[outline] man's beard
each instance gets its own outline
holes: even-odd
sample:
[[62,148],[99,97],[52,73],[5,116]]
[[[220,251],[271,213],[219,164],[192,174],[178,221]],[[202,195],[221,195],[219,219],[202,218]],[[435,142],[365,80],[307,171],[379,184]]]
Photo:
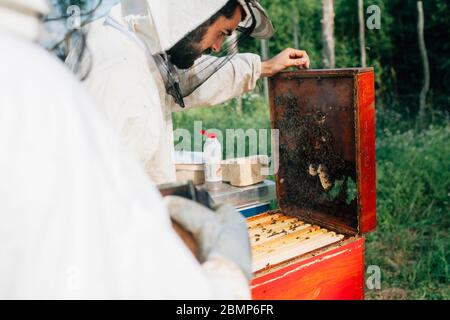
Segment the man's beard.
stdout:
[[168,53],[169,61],[173,64],[180,69],[188,69],[192,67],[197,59],[201,57],[204,54],[210,54],[213,50],[210,48],[206,50],[201,50],[197,45],[190,43],[185,43],[182,41],[166,52]]

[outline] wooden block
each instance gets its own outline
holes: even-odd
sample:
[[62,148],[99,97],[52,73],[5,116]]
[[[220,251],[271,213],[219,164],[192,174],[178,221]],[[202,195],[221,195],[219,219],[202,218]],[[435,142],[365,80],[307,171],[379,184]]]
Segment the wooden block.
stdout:
[[194,184],[195,185],[199,185],[204,184],[205,180],[204,173],[204,168],[203,164],[177,164],[176,167],[176,177],[177,181],[181,181],[192,180]]
[[255,221],[259,221],[261,219],[265,218],[269,216],[273,216],[274,214],[275,213],[267,212],[254,216],[250,216],[252,217],[247,218],[247,223],[249,223],[249,224]]
[[228,182],[232,185],[240,187],[247,186],[262,182],[267,177],[268,171],[268,167],[269,161],[267,156],[252,156],[252,157],[232,159],[229,159],[222,162],[222,177],[223,181]]

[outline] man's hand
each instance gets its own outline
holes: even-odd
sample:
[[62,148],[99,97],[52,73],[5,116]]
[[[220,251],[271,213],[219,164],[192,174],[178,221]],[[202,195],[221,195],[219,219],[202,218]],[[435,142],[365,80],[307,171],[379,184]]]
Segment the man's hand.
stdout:
[[300,69],[310,67],[310,60],[308,55],[306,51],[289,48],[284,50],[276,56],[266,61],[262,61],[262,70],[261,77],[270,77],[290,67],[296,67]]

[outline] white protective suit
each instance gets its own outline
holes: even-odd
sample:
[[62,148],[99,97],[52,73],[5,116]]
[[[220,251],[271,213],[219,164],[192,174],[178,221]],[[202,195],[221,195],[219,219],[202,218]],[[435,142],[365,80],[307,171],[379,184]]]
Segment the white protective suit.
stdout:
[[208,261],[201,267],[172,229],[168,213],[158,192],[134,157],[129,154],[81,86],[61,63],[34,43],[39,30],[37,14],[46,12],[45,0],[0,0],[0,229],[0,299],[96,298],[203,299],[249,298],[248,282],[233,263],[220,259]]
[[[226,4],[227,0],[201,0],[189,1],[181,0],[159,1],[149,1],[152,15],[159,29],[166,31],[159,33],[146,15],[136,15],[130,4],[137,0],[126,0],[112,9],[108,17],[98,20],[91,24],[88,40],[89,56],[84,61],[84,67],[92,66],[85,84],[113,125],[127,143],[139,156],[152,180],[158,184],[176,181],[173,155],[174,148],[173,137],[172,112],[182,110],[166,92],[162,78],[148,50],[155,52],[160,44],[164,50],[168,49],[185,35],[210,17]],[[218,104],[254,89],[261,73],[261,61],[259,55],[249,54],[238,54],[207,81],[184,100],[188,108]],[[172,26],[169,33],[165,27]]]

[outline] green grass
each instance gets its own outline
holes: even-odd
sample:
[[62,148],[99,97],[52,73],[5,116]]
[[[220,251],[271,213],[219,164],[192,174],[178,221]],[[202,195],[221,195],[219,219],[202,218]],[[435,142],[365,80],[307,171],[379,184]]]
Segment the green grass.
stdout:
[[[366,267],[370,265],[378,265],[382,271],[381,290],[366,290],[366,299],[450,299],[450,272],[449,268],[450,250],[450,241],[449,236],[450,220],[450,123],[446,117],[438,117],[438,124],[420,132],[412,129],[416,126],[414,120],[406,118],[390,110],[377,115],[377,207],[378,225],[376,231],[366,236]],[[268,110],[262,100],[256,96],[244,99],[244,114],[236,114],[233,101],[222,107],[189,110],[175,115],[175,127],[191,129],[194,120],[203,120],[203,129],[214,128],[224,130],[228,128],[270,128]]]
[[421,132],[411,130],[401,133],[392,134],[388,128],[384,129],[385,134],[377,139],[377,210],[378,226],[376,232],[367,236],[366,265],[379,265],[382,272],[382,290],[378,292],[367,292],[367,298],[432,299],[450,299],[450,272],[449,268],[450,250],[449,230],[450,226],[450,124],[435,126]]

